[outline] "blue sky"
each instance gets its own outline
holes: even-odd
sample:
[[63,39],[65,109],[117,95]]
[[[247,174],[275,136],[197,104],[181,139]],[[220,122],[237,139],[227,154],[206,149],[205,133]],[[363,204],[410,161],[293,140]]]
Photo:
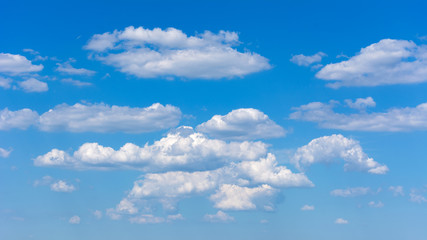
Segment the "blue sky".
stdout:
[[426,239],[425,225],[427,209],[426,149],[427,125],[427,40],[425,3],[421,1],[345,1],[89,1],[6,1],[0,9],[0,239],[7,239],[225,239]]

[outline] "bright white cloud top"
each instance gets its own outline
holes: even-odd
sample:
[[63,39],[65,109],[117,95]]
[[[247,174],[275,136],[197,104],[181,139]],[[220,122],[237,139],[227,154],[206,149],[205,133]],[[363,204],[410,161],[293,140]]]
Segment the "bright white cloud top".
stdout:
[[256,53],[239,51],[232,47],[240,43],[236,32],[221,31],[217,34],[208,31],[194,36],[188,36],[179,29],[169,28],[163,30],[159,28],[149,29],[131,26],[121,30],[115,30],[111,33],[96,34],[92,37],[84,48],[92,51],[95,58],[116,68],[121,72],[141,78],[174,77],[189,79],[215,79],[240,77],[272,68],[267,59]]
[[292,159],[297,168],[302,169],[316,163],[330,163],[335,161],[338,159],[342,159],[345,163],[343,168],[347,171],[365,171],[374,174],[384,174],[388,171],[388,167],[375,161],[364,152],[358,141],[345,137],[339,134],[333,134],[335,135],[321,137],[313,140],[305,146],[298,148]]
[[332,81],[328,86],[333,88],[337,88],[345,86],[373,86],[399,84],[413,84],[427,81],[427,45],[418,45],[411,41],[390,39],[384,39],[378,42],[361,49],[361,51],[349,59],[341,62],[328,64],[321,69],[316,75],[316,77],[323,80]]
[[265,114],[257,109],[249,108],[240,108],[232,111],[225,115],[215,115],[209,120],[197,126],[197,130],[215,138],[239,140],[248,140],[272,138],[276,138],[284,136],[286,132],[282,127],[278,125]]
[[103,133],[108,132],[116,132],[137,133],[150,132],[175,127],[179,123],[182,114],[179,108],[171,105],[164,105],[157,103],[145,108],[121,106],[110,106],[102,103],[96,104],[78,103],[72,106],[65,104],[59,105],[39,116],[37,112],[27,109],[12,111],[6,109],[0,110],[0,130],[6,130],[15,128],[22,129],[26,129],[33,125],[42,131],[97,132]]
[[381,132],[379,131],[390,132],[427,130],[427,103],[422,103],[415,107],[393,108],[383,112],[365,112],[363,109],[367,107],[372,107],[376,105],[372,98],[369,97],[365,99],[357,99],[354,103],[350,100],[346,101],[349,107],[358,109],[363,111],[356,113],[343,114],[335,112],[334,109],[338,104],[335,100],[328,103],[314,102],[294,108],[295,112],[290,115],[290,119],[300,120],[318,123],[320,127],[324,128],[345,130],[366,131]]
[[17,54],[4,53],[0,53],[0,73],[2,73],[10,75],[16,75],[21,74],[41,71],[43,69],[43,65],[33,65],[32,62],[25,57],[21,55]]
[[53,191],[58,192],[72,192],[76,190],[75,186],[72,185],[62,180],[58,180],[60,181],[55,182],[50,185],[50,189]]
[[37,166],[58,166],[81,169],[92,168],[108,169],[109,168],[135,168],[139,169],[143,168],[160,169],[176,167],[193,168],[197,167],[207,168],[215,166],[223,162],[234,160],[254,160],[266,154],[267,149],[267,145],[261,142],[227,142],[215,139],[210,139],[200,133],[193,132],[189,126],[170,133],[165,137],[155,142],[151,145],[146,144],[145,146],[141,147],[131,143],[128,143],[118,150],[102,146],[97,143],[85,143],[76,151],[71,155],[61,150],[55,149],[44,155],[37,157],[34,162]]

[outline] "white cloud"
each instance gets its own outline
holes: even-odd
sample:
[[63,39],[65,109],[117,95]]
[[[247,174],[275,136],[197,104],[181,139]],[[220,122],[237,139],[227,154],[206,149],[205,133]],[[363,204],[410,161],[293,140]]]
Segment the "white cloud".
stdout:
[[404,196],[404,191],[402,186],[391,186],[390,185],[389,190],[392,191],[394,196]]
[[85,82],[78,80],[77,80],[70,78],[64,78],[66,79],[62,79],[61,82],[64,83],[70,84],[74,86],[81,87],[92,86],[93,84],[89,82]]
[[75,215],[76,216],[72,216],[69,220],[69,223],[72,224],[79,224],[81,219],[80,218],[79,216]]
[[40,81],[34,78],[29,78],[31,79],[26,79],[28,80],[18,82],[19,87],[23,89],[26,92],[44,92],[48,91],[48,84],[45,82]]
[[315,210],[315,207],[312,205],[304,205],[302,208],[301,206],[301,210],[304,211],[311,211]]
[[[60,166],[80,169],[91,168],[135,168],[140,169],[144,168],[161,169],[175,168],[192,169],[201,169],[214,167],[233,160],[254,160],[266,154],[267,145],[261,142],[232,142],[228,143],[220,140],[210,139],[199,133],[191,133],[192,129],[188,127],[177,131],[169,133],[167,136],[155,142],[151,145],[140,147],[131,143],[128,143],[118,150],[102,146],[97,143],[85,143],[71,156],[63,151],[54,149],[46,154],[38,157],[34,161],[35,165],[40,166]],[[183,130],[189,130],[189,133],[183,133]]]
[[384,207],[384,205],[381,201],[375,202],[376,201],[371,201],[367,204],[371,207],[374,208],[380,208]]
[[257,161],[245,161],[238,164],[238,167],[240,171],[244,176],[248,176],[254,183],[265,183],[277,187],[313,187],[314,185],[307,177],[304,173],[292,173],[289,169],[284,166],[277,166],[276,157],[272,154],[268,154],[266,158],[262,158]]
[[0,157],[5,158],[9,157],[9,156],[12,151],[13,150],[7,150],[3,148],[0,148]]
[[72,192],[76,190],[76,189],[73,185],[65,183],[67,182],[60,180],[56,182],[51,184],[50,187],[51,190],[57,192]]
[[302,54],[296,55],[291,58],[290,61],[298,65],[299,66],[308,66],[314,63],[321,62],[322,58],[328,55],[322,52],[319,52],[315,54],[310,56],[306,56]]
[[165,219],[161,217],[157,217],[150,214],[144,214],[139,216],[133,217],[129,219],[131,223],[146,224],[152,224],[161,223],[165,222]]
[[317,78],[333,82],[327,85],[330,87],[337,88],[344,86],[373,86],[397,84],[410,84],[423,82],[427,81],[427,45],[417,45],[412,41],[388,39],[384,39],[378,42],[361,49],[361,51],[349,59],[341,62],[328,64],[319,71],[316,75]]
[[9,89],[11,88],[11,84],[13,81],[13,80],[9,78],[5,78],[0,76],[0,87],[5,89]]
[[376,104],[372,97],[369,97],[365,98],[357,98],[356,101],[351,101],[353,100],[347,99],[345,100],[346,104],[351,108],[356,109],[360,111],[364,111],[366,108],[371,107],[375,107],[376,105]]
[[182,114],[179,108],[169,105],[164,105],[157,103],[145,108],[130,107],[124,106],[111,106],[104,104],[82,104],[78,103],[72,106],[65,104],[58,105],[39,116],[38,113],[29,109],[24,109],[15,111],[11,111],[6,108],[0,111],[0,130],[6,130],[14,128],[25,129],[32,125],[36,126],[42,131],[58,131],[81,132],[115,132],[138,133],[156,131],[173,127],[179,123]]
[[96,72],[94,71],[82,68],[75,68],[68,62],[64,62],[66,63],[57,63],[57,66],[56,71],[67,74],[72,75],[82,75],[91,76],[95,74]]
[[173,28],[163,30],[159,28],[147,29],[130,26],[122,31],[115,30],[111,33],[96,34],[92,37],[84,48],[93,51],[95,58],[106,64],[118,68],[121,72],[141,78],[169,77],[173,76],[190,79],[214,79],[238,77],[272,68],[267,59],[255,53],[249,52],[240,52],[231,46],[239,44],[237,32],[221,31],[217,34],[207,31],[202,34],[189,37],[180,30]]
[[252,210],[261,208],[267,210],[271,210],[273,205],[270,200],[277,192],[277,190],[266,184],[253,188],[246,187],[242,187],[237,185],[229,184],[223,184],[210,198],[214,203],[214,207],[224,210]]
[[41,177],[43,178],[39,180],[35,180],[33,184],[33,186],[37,187],[38,186],[43,186],[51,184],[54,180],[51,176],[43,176],[45,177]]
[[234,110],[226,115],[215,115],[209,120],[197,126],[197,130],[216,138],[240,140],[246,140],[268,138],[275,138],[285,136],[285,131],[281,126],[277,125],[274,121],[270,120],[268,116],[259,110],[251,108],[242,108],[240,109]]
[[409,195],[410,199],[411,202],[420,203],[422,203],[427,202],[427,199],[421,194],[419,190],[413,189],[412,189]]
[[300,169],[303,169],[315,163],[330,163],[337,159],[341,159],[345,161],[344,169],[347,171],[350,170],[365,171],[374,174],[384,174],[388,171],[388,167],[375,161],[364,153],[358,141],[345,137],[339,134],[333,134],[335,135],[321,137],[313,140],[308,144],[302,147],[298,148],[291,161]]
[[179,220],[184,220],[184,216],[183,218],[182,214],[176,214],[174,215],[168,215],[166,221],[167,219],[167,223],[168,222]]
[[34,65],[25,57],[17,54],[1,53],[0,54],[0,73],[8,74],[11,75],[15,75],[24,73],[37,72],[42,70],[43,69],[43,65]]
[[104,104],[82,104],[78,103],[71,106],[64,104],[59,105],[40,116],[39,127],[42,131],[59,131],[82,132],[116,132],[139,133],[156,131],[173,127],[177,125],[181,117],[181,111],[176,107],[169,105],[164,105],[157,103],[145,108],[135,108],[123,106],[111,106]]
[[366,195],[371,192],[369,187],[354,187],[356,188],[338,189],[332,190],[330,194],[333,196],[340,197],[354,197]]
[[234,221],[234,217],[230,216],[226,213],[222,211],[219,211],[215,214],[207,214],[204,216],[204,220],[208,222],[230,222]]
[[[318,123],[320,127],[324,128],[345,130],[366,131],[386,131],[393,132],[404,131],[427,130],[427,103],[422,103],[415,107],[393,108],[385,112],[381,112],[367,113],[363,111],[358,113],[349,114],[337,113],[333,109],[338,103],[332,100],[329,104],[318,102],[313,102],[294,109],[297,110],[290,115],[290,119],[300,120]],[[374,106],[376,102],[371,102],[369,106]],[[357,99],[356,103],[352,103],[357,105]]]
[[99,210],[95,210],[93,213],[93,214],[97,219],[101,219],[103,217],[103,213]]
[[335,220],[335,224],[348,224],[349,223],[348,220],[342,219],[343,218],[339,218]]
[[38,119],[38,113],[27,108],[16,111],[11,111],[6,108],[2,110],[0,110],[0,130],[7,130],[15,128],[22,129],[26,129],[30,126],[34,124]]

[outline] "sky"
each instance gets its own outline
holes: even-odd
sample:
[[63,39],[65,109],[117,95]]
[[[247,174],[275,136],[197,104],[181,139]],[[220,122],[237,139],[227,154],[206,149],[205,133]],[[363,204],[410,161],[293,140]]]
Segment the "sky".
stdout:
[[75,239],[129,240],[144,239],[254,239],[336,240],[341,239],[426,239],[427,194],[426,163],[427,113],[427,18],[425,1],[150,1],[77,1],[2,1],[0,12],[0,239],[70,240]]

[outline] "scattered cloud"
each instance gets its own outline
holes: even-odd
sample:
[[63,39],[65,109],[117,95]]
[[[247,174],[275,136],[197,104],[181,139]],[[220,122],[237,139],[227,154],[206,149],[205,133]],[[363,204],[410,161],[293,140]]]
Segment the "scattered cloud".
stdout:
[[13,150],[7,150],[3,148],[0,148],[0,157],[5,158],[9,157],[9,156],[12,151]]
[[248,74],[270,69],[271,67],[266,58],[256,53],[248,52],[240,52],[232,46],[239,44],[237,32],[221,31],[217,34],[208,31],[194,36],[188,36],[180,30],[173,28],[168,28],[164,30],[157,28],[151,30],[140,27],[136,28],[131,26],[121,30],[115,30],[111,33],[96,34],[92,37],[84,48],[92,51],[92,55],[97,59],[108,65],[115,67],[121,72],[141,78],[176,77],[190,79],[215,79],[241,77]]
[[399,84],[411,84],[425,82],[427,81],[427,45],[418,45],[411,41],[390,39],[384,39],[378,42],[361,49],[361,51],[349,59],[336,63],[330,63],[323,67],[316,75],[317,78],[331,82],[327,86],[334,88],[354,86],[373,86]]
[[76,216],[72,216],[69,220],[69,223],[72,224],[80,224],[80,220],[81,220],[79,216],[75,215]]
[[333,196],[338,197],[356,197],[366,195],[371,192],[369,187],[354,187],[356,188],[338,189],[332,190],[330,194]]
[[278,191],[266,184],[260,185],[262,186],[252,188],[246,187],[242,187],[237,185],[229,184],[223,184],[210,198],[214,203],[214,207],[224,210],[247,210],[262,209],[269,210],[273,209],[273,205],[270,200]]
[[76,189],[73,185],[65,183],[67,182],[60,180],[56,182],[51,184],[50,187],[51,190],[57,192],[72,192],[76,190]]
[[92,86],[93,84],[89,82],[79,81],[81,80],[75,80],[71,78],[64,78],[66,79],[62,79],[61,82],[64,83],[79,87],[81,87]]
[[[423,130],[427,130],[427,103],[422,103],[415,107],[393,108],[385,112],[379,112],[367,113],[363,111],[351,114],[337,113],[332,109],[338,105],[337,101],[332,101],[327,104],[319,102],[313,102],[293,109],[296,110],[290,116],[291,119],[300,120],[318,123],[320,127],[324,128],[345,130],[362,131],[370,131],[377,132],[381,131],[390,132],[408,131]],[[363,109],[362,101],[357,102],[347,102],[350,106],[354,108],[357,106]],[[375,106],[375,102],[366,97],[364,105],[367,106]]]
[[374,208],[380,208],[384,207],[384,205],[381,201],[375,202],[376,201],[371,201],[367,204],[371,207]]
[[304,211],[311,211],[315,210],[315,209],[314,205],[303,205],[305,206],[301,207],[301,210]]
[[422,203],[427,202],[427,200],[422,194],[423,191],[421,191],[417,189],[412,189],[409,195],[410,199],[411,202],[420,203]]
[[404,190],[402,186],[390,186],[389,189],[393,194],[395,196],[404,196]]
[[95,74],[97,72],[83,68],[74,68],[69,61],[64,63],[57,63],[57,66],[56,71],[66,74],[71,75],[80,75],[91,76]]
[[9,130],[14,128],[23,129],[21,130],[26,129],[32,125],[38,120],[38,113],[27,108],[15,111],[10,111],[10,110],[6,108],[2,110],[0,110],[0,130]]
[[332,134],[334,135],[317,138],[306,145],[297,149],[296,153],[293,156],[291,161],[295,164],[298,169],[303,169],[315,163],[330,163],[337,159],[341,159],[345,161],[344,168],[347,171],[365,171],[374,174],[384,174],[388,171],[388,167],[375,161],[364,152],[358,141],[345,137],[339,134]]
[[248,140],[268,138],[275,138],[285,136],[285,131],[281,126],[277,125],[274,121],[270,120],[268,116],[259,110],[251,108],[242,108],[240,109],[234,110],[226,115],[215,115],[209,120],[197,126],[197,130],[216,138],[240,140]]
[[366,98],[358,98],[354,101],[347,99],[345,101],[348,106],[348,107],[359,110],[360,111],[364,111],[369,107],[375,107],[376,105],[376,104],[372,97],[368,97]]
[[102,211],[98,210],[95,210],[93,213],[93,216],[94,214],[95,218],[100,219],[104,216],[103,215]]
[[349,223],[348,220],[342,219],[343,218],[339,218],[335,220],[335,224],[348,224]]
[[51,184],[54,180],[51,176],[43,176],[45,177],[41,177],[43,178],[39,180],[35,180],[33,184],[33,186],[37,187],[38,186],[43,186]]
[[204,220],[208,222],[233,222],[235,220],[234,217],[233,217],[222,211],[219,211],[215,214],[207,214],[204,216]]
[[65,104],[61,104],[39,116],[38,113],[29,109],[24,109],[16,111],[11,111],[6,108],[0,111],[0,130],[6,130],[14,128],[25,129],[33,125],[37,127],[42,131],[58,131],[81,132],[115,132],[138,133],[156,131],[173,127],[179,123],[181,116],[181,112],[179,108],[169,105],[164,105],[157,103],[145,108],[135,108],[124,106],[111,106],[104,104],[84,104],[78,103],[72,106]]
[[28,80],[18,82],[19,87],[24,91],[27,92],[44,92],[48,91],[48,84],[45,82],[40,81],[34,78],[29,78],[31,79],[26,79]]
[[165,219],[161,217],[157,217],[153,215],[149,214],[144,214],[139,216],[133,217],[129,219],[131,223],[146,224],[152,224],[161,223],[165,222]]
[[13,81],[12,79],[3,77],[0,76],[0,88],[6,89],[10,89],[11,88],[11,84]]
[[315,63],[321,62],[322,58],[328,55],[322,52],[319,52],[315,54],[310,56],[303,55],[303,54],[295,55],[289,60],[299,66],[309,66]]
[[9,75],[16,75],[21,74],[41,71],[43,69],[43,65],[33,65],[32,62],[25,57],[21,55],[17,54],[4,53],[0,53],[0,73],[1,73]]
[[[199,133],[193,132],[191,127],[186,127],[170,133],[165,137],[155,142],[151,145],[146,144],[142,148],[132,143],[128,143],[118,150],[102,146],[97,143],[84,143],[72,156],[58,149],[54,149],[46,154],[38,157],[34,161],[35,165],[40,166],[59,166],[80,169],[88,169],[92,168],[105,169],[111,168],[162,169],[176,168],[187,169],[197,169],[214,167],[233,160],[254,160],[266,154],[267,145],[261,142],[227,142],[215,139],[210,139]],[[185,129],[190,131],[185,133]]]

